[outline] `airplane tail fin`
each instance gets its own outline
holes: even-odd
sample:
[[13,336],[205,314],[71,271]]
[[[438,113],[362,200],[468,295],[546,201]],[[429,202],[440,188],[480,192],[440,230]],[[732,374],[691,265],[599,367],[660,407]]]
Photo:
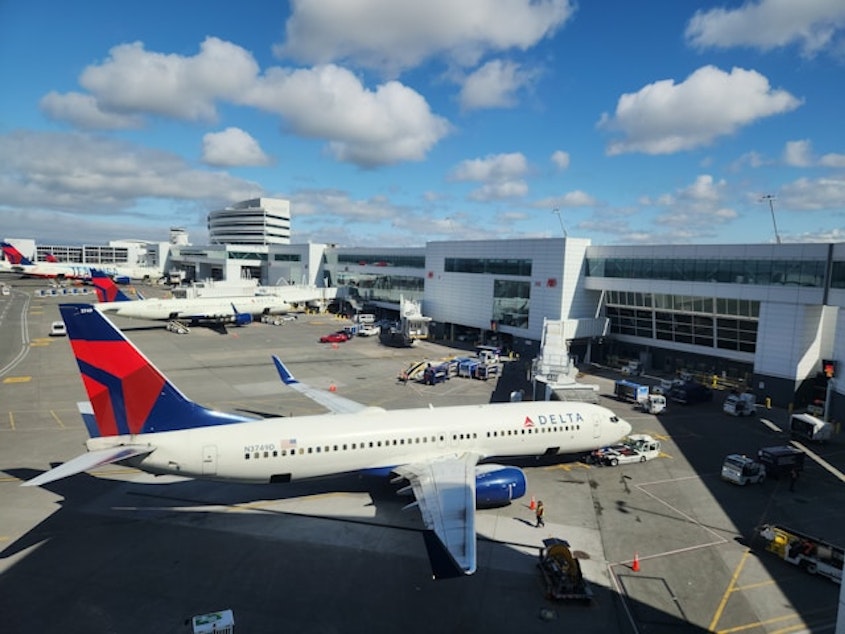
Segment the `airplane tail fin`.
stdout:
[[117,286],[112,278],[102,270],[93,268],[91,270],[91,280],[100,303],[120,301],[132,301],[132,299],[128,296]]
[[59,307],[94,415],[94,425],[86,424],[92,435],[103,436],[131,435],[171,431],[248,421],[256,419],[207,409],[190,400],[182,393],[101,313],[94,306],[86,304],[61,304]]
[[34,264],[30,260],[21,254],[19,250],[11,244],[7,242],[2,242],[0,245],[4,254],[6,259],[13,265],[24,265],[26,266]]

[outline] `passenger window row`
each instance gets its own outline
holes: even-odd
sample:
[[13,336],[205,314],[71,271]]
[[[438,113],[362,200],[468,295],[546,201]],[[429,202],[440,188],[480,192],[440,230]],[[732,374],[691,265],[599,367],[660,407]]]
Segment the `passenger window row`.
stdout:
[[[417,444],[435,443],[439,440],[437,436],[425,437],[392,439],[390,440],[355,443],[345,443],[341,445],[330,445],[302,448],[295,448],[249,452],[244,453],[244,460],[286,456],[302,455],[343,451],[408,445]],[[487,432],[487,438],[521,435],[536,433],[553,433],[559,431],[574,431],[580,429],[580,425],[571,425],[571,426],[527,428]],[[472,440],[477,439],[477,433],[453,433],[452,441]],[[445,442],[446,437],[440,434],[439,438],[440,442]]]

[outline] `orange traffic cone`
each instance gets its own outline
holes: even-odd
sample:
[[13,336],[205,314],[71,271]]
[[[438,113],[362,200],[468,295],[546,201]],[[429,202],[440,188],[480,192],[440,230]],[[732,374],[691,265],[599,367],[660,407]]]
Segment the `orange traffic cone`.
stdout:
[[638,553],[635,553],[631,568],[633,572],[639,572],[640,570],[640,565],[639,560]]
[[529,506],[529,509],[534,510],[536,509],[536,501],[534,496],[532,495]]

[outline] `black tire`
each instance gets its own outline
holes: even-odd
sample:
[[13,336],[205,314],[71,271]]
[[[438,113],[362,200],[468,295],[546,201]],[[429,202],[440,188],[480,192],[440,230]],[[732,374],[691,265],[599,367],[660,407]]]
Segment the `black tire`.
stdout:
[[610,466],[618,466],[618,459],[616,458],[611,458],[609,462]]

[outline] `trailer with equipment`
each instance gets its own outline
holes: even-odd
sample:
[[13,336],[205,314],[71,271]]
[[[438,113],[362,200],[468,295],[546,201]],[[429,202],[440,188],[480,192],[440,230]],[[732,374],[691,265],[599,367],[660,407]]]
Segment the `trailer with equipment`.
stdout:
[[649,393],[649,389],[648,385],[639,384],[635,382],[625,379],[620,379],[615,382],[614,394],[619,400],[637,403],[643,399],[648,397]]
[[794,469],[797,471],[803,471],[804,465],[805,453],[798,449],[788,445],[761,448],[757,451],[757,460],[766,467],[766,473],[777,479],[781,474],[787,474]]
[[790,425],[789,430],[792,437],[813,441],[822,442],[830,440],[833,434],[833,425],[829,422],[827,422],[809,414],[793,414],[790,419]]
[[738,393],[732,391],[725,399],[723,405],[723,412],[737,417],[748,416],[753,416],[756,412],[756,398],[754,394],[750,392]]
[[828,542],[776,524],[766,524],[759,528],[758,534],[765,542],[765,549],[787,562],[797,566],[811,574],[818,574],[840,584],[842,580],[843,559],[845,559],[845,550]]
[[543,540],[543,546],[539,552],[538,566],[543,576],[546,588],[546,598],[557,600],[575,600],[588,603],[593,599],[593,592],[588,581],[584,577],[582,573],[579,560],[573,556],[568,541],[557,538],[548,538]]

